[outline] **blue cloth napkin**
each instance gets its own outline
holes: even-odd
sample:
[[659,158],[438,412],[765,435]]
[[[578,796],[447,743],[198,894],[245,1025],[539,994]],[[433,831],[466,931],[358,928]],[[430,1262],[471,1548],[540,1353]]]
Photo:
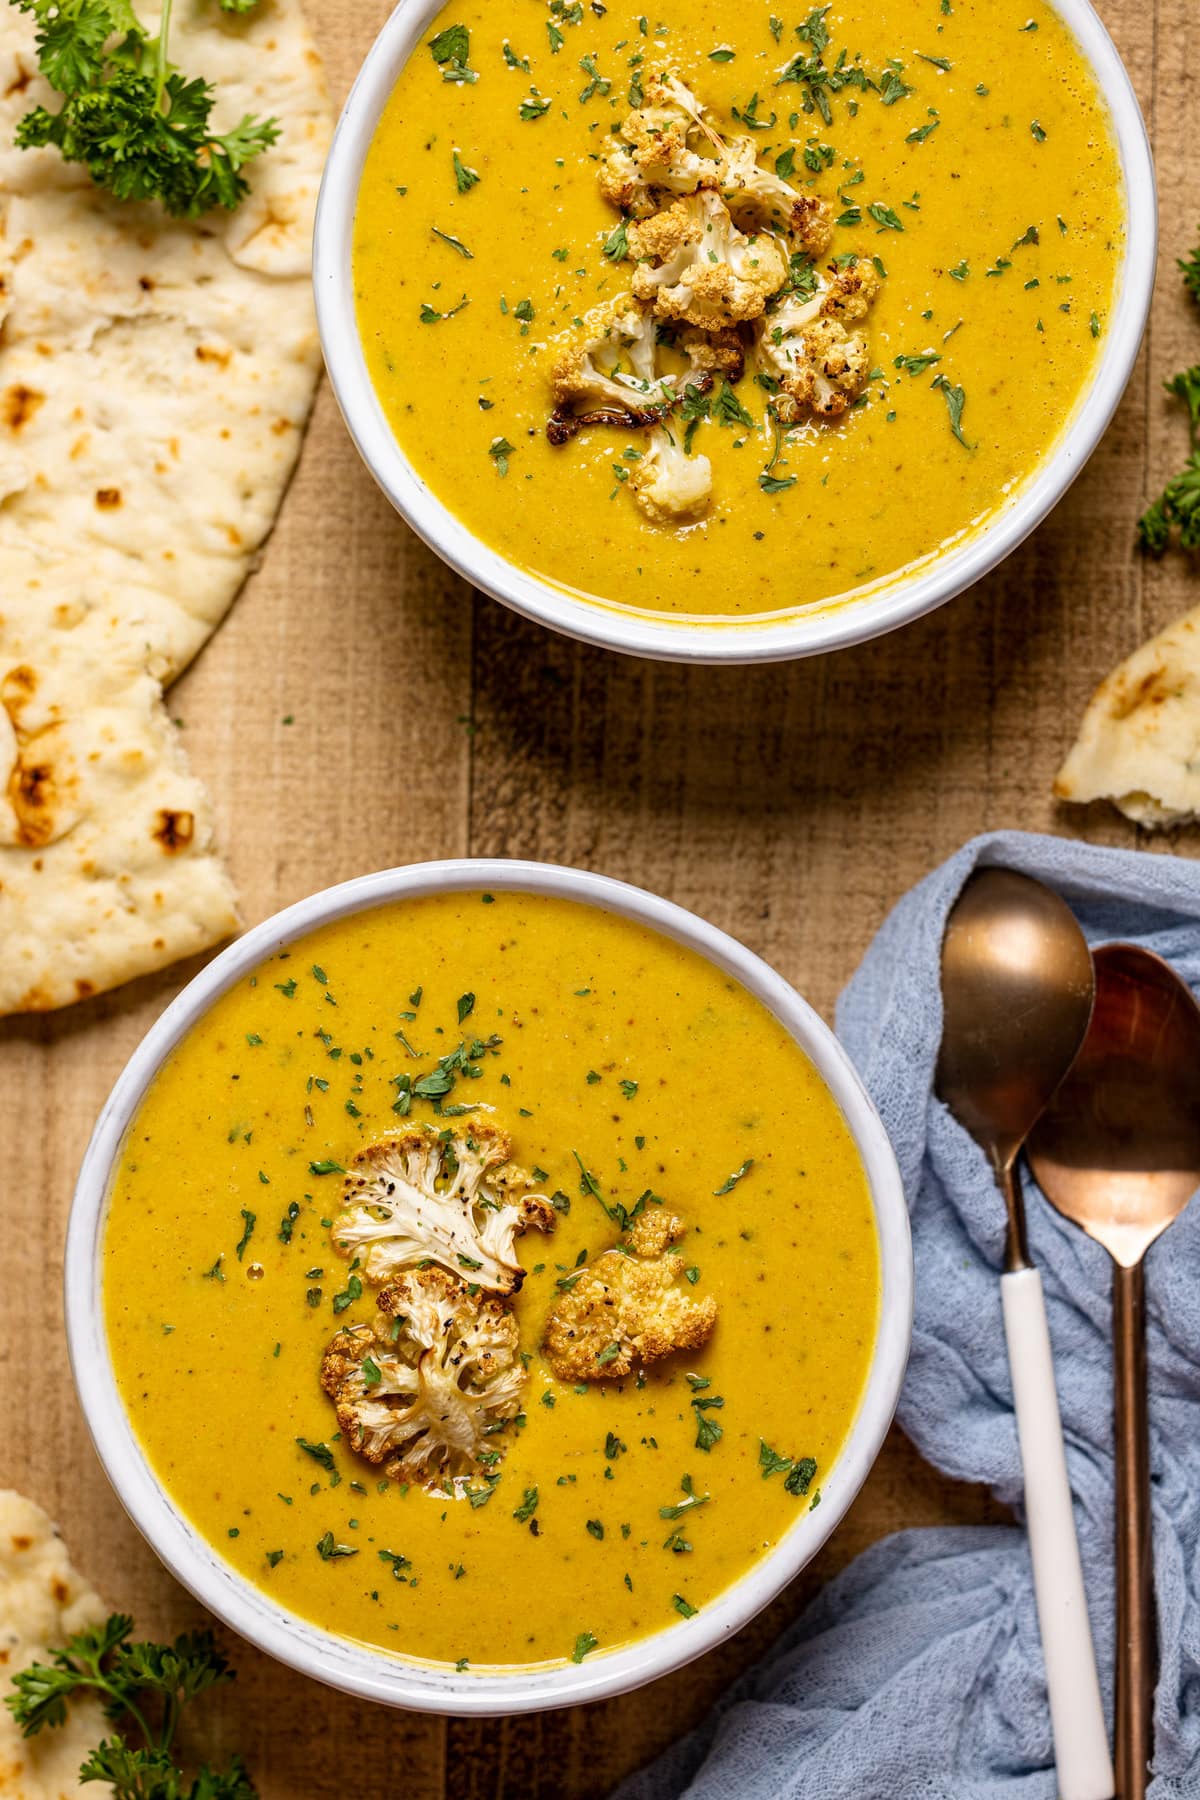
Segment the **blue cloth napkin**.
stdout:
[[[761,1664],[738,1682],[701,1727],[618,1790],[623,1800],[1055,1800],[1053,1752],[1028,1548],[1021,1528],[911,1529],[876,1544],[831,1582]],[[1004,1217],[985,1159],[932,1093],[941,1022],[939,956],[946,916],[972,868],[997,862],[1044,880],[1071,904],[1091,943],[1134,939],[1166,957],[1195,990],[1200,989],[1200,865],[1164,855],[1115,851],[1044,837],[1000,831],[973,840],[905,897],[886,921],[838,1005],[838,1030],[875,1100],[896,1150],[911,1210],[916,1264],[915,1330],[898,1419],[926,1458],[951,1476],[988,1483],[1001,1499],[1020,1506],[1022,1480],[1000,1304]],[[1148,1255],[1147,1308],[1155,1577],[1161,1662],[1156,1701],[1153,1800],[1195,1800],[1200,1794],[1200,1204],[1197,1200]],[[1028,1232],[1045,1291],[1089,1603],[1110,1722],[1115,1618],[1110,1279],[1107,1253],[1064,1222],[1027,1183]]]

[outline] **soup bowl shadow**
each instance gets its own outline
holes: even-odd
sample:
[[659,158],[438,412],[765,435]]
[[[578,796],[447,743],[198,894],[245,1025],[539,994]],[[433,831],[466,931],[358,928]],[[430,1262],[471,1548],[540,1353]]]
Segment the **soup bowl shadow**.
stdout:
[[756,664],[796,659],[867,641],[924,615],[970,587],[995,567],[1037,527],[1070,486],[1099,443],[1133,371],[1149,311],[1157,254],[1157,187],[1146,129],[1128,73],[1091,0],[1051,0],[1082,51],[1108,108],[1119,157],[1126,205],[1126,238],[1117,289],[1101,351],[1088,385],[1038,471],[961,544],[862,594],[819,606],[738,619],[691,622],[583,596],[542,579],[486,544],[423,481],[392,432],[371,380],[357,324],[352,258],[354,217],[365,160],[380,117],[406,61],[423,42],[443,0],[401,0],[369,51],[342,111],[326,165],[316,212],[313,267],[318,324],[327,371],[347,428],[371,474],[410,527],[459,575],[514,610],[571,638],[634,655],[683,663]]
[[[129,1060],[100,1116],[81,1168],[69,1223],[65,1259],[65,1312],[71,1365],[86,1421],[107,1476],[130,1517],[169,1570],[219,1619],[278,1661],[340,1690],[391,1706],[458,1715],[502,1715],[551,1709],[623,1693],[689,1662],[728,1638],[767,1605],[816,1554],[847,1511],[879,1454],[895,1409],[912,1336],[913,1276],[907,1207],[897,1164],[880,1120],[848,1057],[826,1025],[785,980],[736,940],[671,902],[607,877],[541,863],[464,859],[392,869],[344,883],[301,901],[252,929],[202,970],[164,1012]],[[623,917],[697,953],[737,982],[775,1017],[817,1069],[853,1136],[868,1181],[879,1247],[881,1276],[879,1324],[863,1394],[842,1449],[822,1481],[820,1510],[804,1512],[778,1542],[709,1606],[645,1638],[564,1666],[462,1671],[347,1640],[284,1608],[234,1570],[175,1503],[153,1470],[121,1401],[106,1337],[103,1302],[103,1243],[110,1190],[131,1125],[158,1071],[215,1001],[283,947],[319,927],[381,905],[436,894],[482,890],[551,895]]]

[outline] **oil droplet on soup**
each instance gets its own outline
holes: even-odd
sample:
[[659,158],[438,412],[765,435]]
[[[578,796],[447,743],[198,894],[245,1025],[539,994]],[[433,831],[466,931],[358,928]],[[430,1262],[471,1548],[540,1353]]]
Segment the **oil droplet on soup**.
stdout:
[[[104,1246],[104,1311],[120,1395],[159,1481],[223,1559],[285,1607],[336,1633],[410,1657],[476,1666],[551,1663],[612,1648],[703,1610],[818,1502],[860,1401],[877,1330],[880,1263],[866,1178],[845,1122],[815,1069],[762,1006],[701,958],[630,922],[561,900],[504,893],[443,896],[388,906],[329,926],[283,951],[216,1003],[163,1067],[130,1128],[112,1193]],[[530,1231],[515,1241],[527,1274],[514,1306],[527,1373],[519,1414],[495,1438],[498,1456],[470,1486],[475,1502],[390,1478],[352,1449],[319,1382],[323,1352],[336,1332],[374,1318],[374,1292],[332,1241],[346,1170],[365,1146],[422,1122],[440,1131],[466,1132],[506,1128],[518,1159],[554,1204],[553,1232]],[[547,1319],[580,1269],[611,1249],[641,1196],[683,1218],[681,1291],[719,1309],[709,1343],[618,1380],[560,1381],[541,1348]]]

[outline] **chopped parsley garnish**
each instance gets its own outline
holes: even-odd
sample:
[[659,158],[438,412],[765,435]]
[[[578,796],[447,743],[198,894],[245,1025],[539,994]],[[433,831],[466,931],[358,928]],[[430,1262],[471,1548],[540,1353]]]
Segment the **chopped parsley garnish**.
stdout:
[[723,379],[721,391],[713,405],[713,416],[721,425],[741,425],[752,429],[754,425],[754,418],[740,401],[728,380]]
[[571,1661],[577,1664],[582,1663],[585,1657],[598,1647],[599,1641],[597,1637],[589,1631],[585,1631],[578,1634],[571,1656]]
[[309,1173],[318,1176],[323,1176],[334,1173],[346,1173],[344,1167],[334,1160],[309,1161]]
[[782,453],[783,437],[780,428],[776,424],[772,456],[768,463],[758,476],[758,484],[764,493],[775,494],[785,491],[795,485],[797,478],[793,475],[782,477],[776,476],[773,472]]
[[256,1214],[245,1208],[241,1208],[241,1216],[244,1222],[242,1234],[235,1248],[235,1253],[239,1261],[243,1260],[244,1254],[253,1234],[256,1223]]
[[317,1553],[323,1561],[330,1561],[338,1559],[351,1557],[359,1553],[356,1548],[337,1543],[331,1530],[327,1530],[316,1545]]
[[692,1605],[680,1593],[675,1593],[672,1597],[672,1606],[683,1618],[688,1619],[696,1616],[698,1609]]
[[538,1508],[539,1500],[539,1489],[535,1486],[525,1489],[521,1503],[514,1511],[512,1515],[515,1520],[520,1523],[527,1523],[533,1516]]
[[594,96],[604,97],[608,95],[611,89],[611,81],[604,78],[596,64],[595,57],[589,54],[580,59],[579,67],[589,77],[589,81],[579,95],[580,102],[585,103]]
[[969,450],[974,448],[965,437],[962,427],[962,420],[966,397],[964,389],[960,386],[952,385],[944,374],[939,373],[933,380],[932,386],[941,389],[945,395],[952,433],[959,443]]
[[535,120],[543,117],[552,104],[551,99],[538,96],[536,89],[531,89],[530,95],[523,99],[519,107],[519,117],[523,120]]
[[421,323],[432,324],[451,319],[469,305],[469,299],[465,294],[455,306],[443,312],[439,310],[427,301],[421,303],[419,317]]
[[796,1496],[807,1496],[818,1465],[812,1457],[806,1456],[795,1459],[782,1455],[760,1440],[760,1466],[765,1480],[777,1473],[785,1473],[784,1486],[787,1492]]
[[452,154],[452,163],[458,192],[462,194],[467,192],[481,180],[480,176],[474,169],[464,164],[456,148]]
[[431,226],[432,234],[450,247],[462,257],[469,260],[473,259],[473,252],[458,238],[441,230],[435,226]]
[[940,353],[928,351],[911,355],[896,355],[893,366],[914,376],[921,374],[931,366],[941,360]]
[[295,1441],[304,1452],[311,1457],[328,1473],[333,1474],[337,1473],[332,1450],[325,1442],[312,1443],[298,1436]]
[[725,1403],[723,1396],[693,1398],[691,1403],[695,1413],[697,1430],[695,1447],[708,1453],[723,1435],[723,1428],[718,1422],[708,1416],[708,1409],[722,1409]]
[[754,1158],[747,1158],[719,1187],[713,1190],[714,1196],[721,1197],[729,1194],[754,1166]]
[[869,203],[867,210],[868,214],[876,223],[880,231],[892,230],[903,232],[904,226],[893,209],[880,202]]
[[332,1307],[335,1314],[339,1314],[345,1310],[355,1301],[360,1298],[363,1292],[363,1284],[361,1278],[356,1274],[352,1273],[348,1278],[347,1285],[345,1289],[334,1296],[332,1300]]
[[478,79],[478,73],[467,66],[470,52],[470,36],[468,28],[460,24],[453,24],[445,28],[431,39],[428,46],[434,60],[441,68],[443,80],[460,83],[475,83]]
[[686,1473],[681,1477],[681,1487],[684,1497],[683,1501],[659,1508],[659,1517],[665,1520],[676,1520],[690,1511],[709,1502],[711,1496],[707,1494],[700,1495],[696,1493],[691,1475]]
[[488,446],[488,454],[497,468],[497,475],[506,475],[509,470],[509,459],[516,451],[516,445],[511,445],[506,437],[493,437]]
[[804,1495],[808,1493],[812,1479],[816,1472],[817,1466],[815,1459],[806,1455],[795,1462],[789,1474],[785,1477],[784,1486],[789,1493],[796,1495]]
[[760,1450],[759,1455],[760,1465],[764,1479],[778,1472],[790,1469],[792,1461],[790,1457],[781,1455],[760,1439]]
[[622,219],[608,236],[602,248],[602,254],[609,260],[615,263],[622,261],[628,255],[627,221]]

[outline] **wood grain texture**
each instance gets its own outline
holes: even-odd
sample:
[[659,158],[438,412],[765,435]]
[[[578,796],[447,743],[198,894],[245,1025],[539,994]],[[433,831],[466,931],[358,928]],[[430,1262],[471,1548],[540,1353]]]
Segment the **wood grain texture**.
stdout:
[[[1195,0],[1102,0],[1101,8],[1129,66],[1155,140],[1161,186],[1162,270],[1148,342],[1122,407],[1089,468],[1036,536],[969,595],[900,634],[820,661],[755,671],[689,671],[637,662],[560,641],[469,592],[392,515],[355,457],[326,390],[264,565],[170,702],[197,771],[208,783],[249,922],[326,883],[395,862],[460,853],[546,857],[633,879],[700,911],[765,955],[827,1014],[889,906],[924,872],[974,832],[1008,824],[1133,845],[1139,834],[1105,808],[1056,808],[1048,787],[1091,690],[1117,658],[1200,596],[1177,558],[1146,566],[1131,551],[1136,513],[1185,452],[1183,421],[1161,394],[1161,378],[1198,357],[1200,337],[1172,268],[1200,217],[1200,187],[1187,158],[1200,136],[1200,85],[1189,50]],[[303,1682],[237,1643],[238,1685],[207,1704],[210,1746],[244,1750],[266,1800],[375,1800],[402,1791],[413,1800],[580,1800],[597,1795],[698,1716],[836,1569],[877,1536],[903,1525],[999,1518],[986,1494],[939,1478],[896,1431],[849,1517],[817,1562],[752,1627],[687,1671],[626,1699],[535,1720],[475,1724],[389,1714]],[[97,1108],[134,1044],[191,971],[185,966],[54,1018],[0,1025],[0,1202],[7,1248],[0,1275],[0,1481],[35,1495],[62,1523],[78,1559],[107,1595],[156,1635],[181,1629],[199,1614],[124,1518],[87,1443],[64,1355],[58,1273],[72,1182]],[[387,11],[386,0],[311,0],[338,99]],[[1147,846],[1194,854],[1198,838],[1185,831]]]

